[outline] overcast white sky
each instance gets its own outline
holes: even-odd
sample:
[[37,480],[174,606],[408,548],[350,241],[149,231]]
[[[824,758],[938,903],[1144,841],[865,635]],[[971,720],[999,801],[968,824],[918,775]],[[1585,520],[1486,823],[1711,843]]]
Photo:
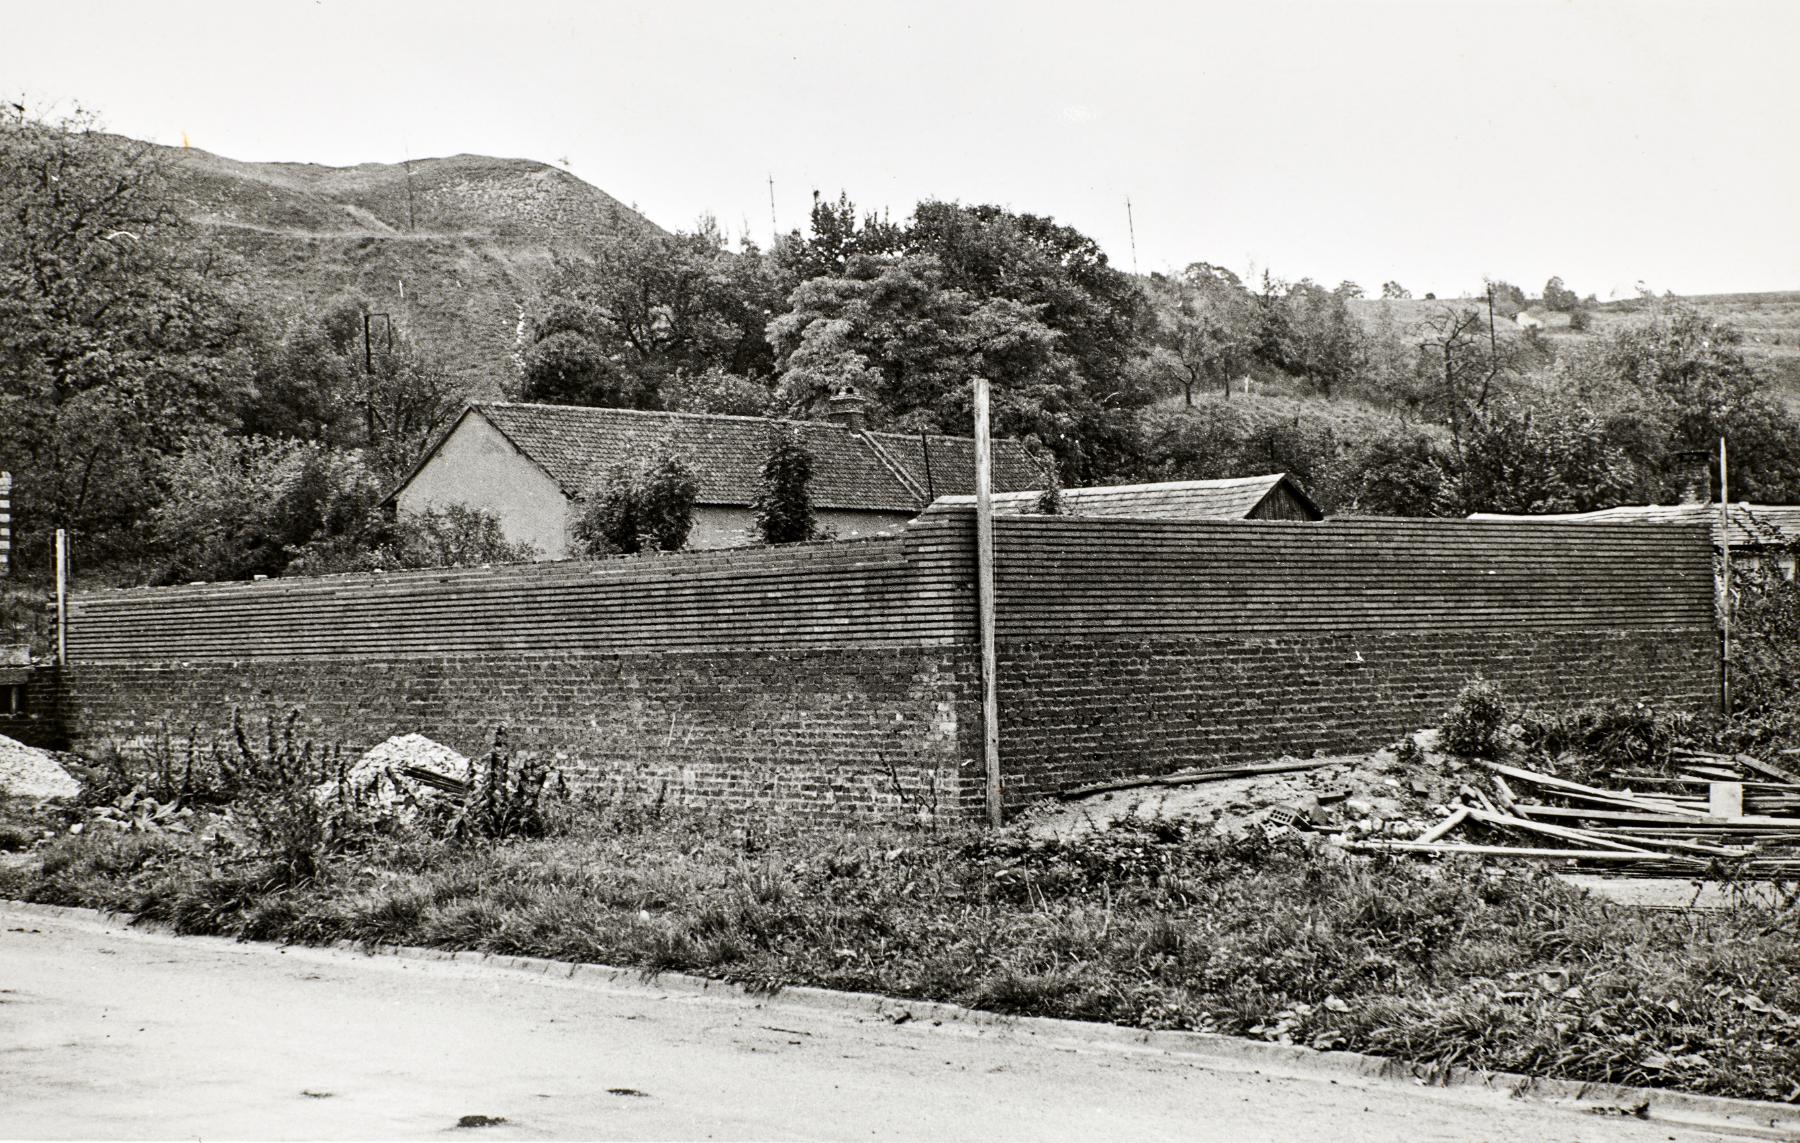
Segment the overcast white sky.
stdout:
[[922,197],[994,202],[1054,217],[1097,238],[1119,267],[1133,265],[1124,200],[1133,202],[1138,266],[1166,271],[1198,259],[1296,277],[1458,292],[1491,274],[1537,291],[1550,273],[1602,298],[1639,280],[1681,293],[1800,288],[1798,4],[1587,0],[1411,3],[901,3],[457,2],[0,0],[0,92],[39,107],[79,100],[124,134],[245,158],[347,164],[469,152],[559,162],[670,228],[690,225],[703,211],[766,242],[772,177],[781,228],[802,224],[813,188],[903,215]]

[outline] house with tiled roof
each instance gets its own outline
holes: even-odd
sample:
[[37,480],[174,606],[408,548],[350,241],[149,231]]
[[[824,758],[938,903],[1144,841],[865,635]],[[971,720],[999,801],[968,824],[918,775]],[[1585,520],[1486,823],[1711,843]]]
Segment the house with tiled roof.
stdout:
[[[1324,514],[1294,479],[1283,472],[1251,477],[1062,489],[1060,493],[1061,515],[1088,517],[1213,520],[1230,519],[1323,520]],[[1039,492],[1001,492],[991,497],[995,515],[1025,515],[1038,511]],[[973,503],[972,495],[946,498],[953,503]]]
[[[611,466],[635,461],[666,447],[690,466],[699,484],[690,548],[722,548],[749,543],[761,465],[767,453],[771,421],[753,417],[497,402],[470,404],[388,498],[400,512],[416,512],[458,503],[494,513],[509,541],[532,543],[550,560],[570,554],[569,527],[584,497]],[[877,534],[900,528],[940,495],[970,492],[974,486],[974,441],[966,437],[867,431],[863,419],[864,399],[852,393],[832,398],[831,421],[785,421],[815,459],[810,496],[819,526],[842,539]],[[1009,491],[1043,487],[1048,470],[1017,441],[996,440],[994,448],[994,487]]]

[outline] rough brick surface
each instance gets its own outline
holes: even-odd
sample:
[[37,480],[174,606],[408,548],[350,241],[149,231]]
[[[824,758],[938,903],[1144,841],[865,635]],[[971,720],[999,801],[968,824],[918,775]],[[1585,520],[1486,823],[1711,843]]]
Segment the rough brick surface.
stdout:
[[550,760],[578,786],[636,799],[795,811],[826,818],[911,817],[954,811],[962,773],[977,763],[960,754],[973,684],[955,649],[857,649],[853,650],[599,655],[528,655],[280,662],[259,661],[89,666],[70,672],[65,695],[69,733],[80,741],[110,740],[135,753],[223,740],[235,708],[255,727],[299,709],[297,732],[321,744],[340,744],[352,756],[396,733],[418,732],[469,756],[484,752],[497,725],[506,725],[514,746]]
[[[263,718],[298,706],[309,735],[355,749],[413,730],[473,754],[500,722],[590,784],[640,796],[796,811],[829,819],[978,811],[982,795],[971,512],[939,506],[890,539],[611,561],[97,593],[77,597],[58,709],[66,733],[79,744],[109,738],[148,750],[159,735],[219,734],[236,706]],[[1436,720],[1463,684],[1481,673],[1528,701],[1622,697],[1704,708],[1718,691],[1710,545],[1703,527],[1413,521],[1163,521],[1014,517],[996,520],[1003,761],[1008,806],[1109,776],[1376,744]]]
[[1655,632],[1524,631],[1477,634],[1383,633],[1255,640],[1181,638],[1017,641],[1002,646],[1000,658],[1004,794],[1008,807],[1109,778],[1279,757],[1375,748],[1413,730],[1436,724],[1463,685],[1478,674],[1502,684],[1511,696],[1527,702],[1558,704],[1617,698],[1683,709],[1706,709],[1718,695],[1718,661],[1710,629]]

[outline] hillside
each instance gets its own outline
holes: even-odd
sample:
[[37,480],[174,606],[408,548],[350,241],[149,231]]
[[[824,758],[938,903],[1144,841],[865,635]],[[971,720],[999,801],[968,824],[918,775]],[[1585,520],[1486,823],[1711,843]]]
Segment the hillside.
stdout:
[[535,161],[465,156],[338,168],[298,163],[245,163],[195,149],[157,148],[165,161],[171,192],[184,213],[242,257],[254,288],[286,304],[321,308],[342,294],[360,295],[376,310],[392,313],[396,323],[461,379],[472,396],[496,396],[509,365],[521,302],[531,295],[550,265],[552,250],[653,224],[608,194],[560,169]]
[[[1744,333],[1746,356],[1764,366],[1783,388],[1790,404],[1800,404],[1800,291],[1703,295],[1680,298],[1681,302],[1718,321],[1727,322]],[[1622,330],[1649,320],[1649,305],[1639,298],[1601,303],[1590,308],[1592,323],[1586,332],[1571,331],[1567,314],[1551,312],[1541,306],[1531,306],[1528,312],[1545,323],[1543,334],[1559,352],[1613,336]],[[1352,305],[1365,322],[1373,324],[1385,310],[1401,331],[1415,330],[1446,307],[1483,308],[1484,298],[1417,299],[1357,299]]]

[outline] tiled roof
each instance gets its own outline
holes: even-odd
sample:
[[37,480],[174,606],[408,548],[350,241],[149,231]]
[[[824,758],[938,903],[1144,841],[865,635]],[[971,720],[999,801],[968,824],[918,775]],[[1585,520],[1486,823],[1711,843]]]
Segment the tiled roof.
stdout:
[[[547,472],[571,499],[584,494],[597,474],[616,463],[633,461],[665,445],[691,465],[700,484],[699,504],[749,505],[756,493],[771,421],[750,417],[514,403],[485,403],[471,406]],[[915,512],[926,502],[923,469],[899,443],[911,439],[915,452],[919,441],[894,434],[859,434],[834,423],[787,421],[816,460],[810,491],[815,508]],[[930,446],[934,480],[949,480],[973,487],[973,440],[933,436]],[[1010,488],[1042,483],[1042,473],[1016,441],[996,441],[996,475],[1005,470]],[[874,448],[867,436],[879,438]]]
[[[943,496],[973,494],[975,481],[974,439],[950,436],[872,432],[867,435],[900,466],[923,496],[921,502]],[[1043,487],[1049,474],[1018,441],[996,439],[993,443],[993,486],[996,491],[1020,492]]]
[[[1717,504],[1696,504],[1623,506],[1583,513],[1524,515],[1493,513],[1470,514],[1470,520],[1558,520],[1582,522],[1708,524],[1716,547],[1719,541],[1721,526]],[[1735,548],[1762,547],[1800,541],[1800,505],[1762,505],[1740,502],[1730,505],[1731,546]]]
[[[1071,516],[1181,519],[1245,519],[1268,495],[1289,478],[1280,473],[1252,477],[1063,489],[1060,494],[1064,513]],[[1000,515],[1021,515],[1033,512],[1039,492],[997,493],[993,499],[994,511]],[[950,497],[950,503],[973,503],[973,496]],[[1306,504],[1312,503],[1289,482],[1290,489]]]

